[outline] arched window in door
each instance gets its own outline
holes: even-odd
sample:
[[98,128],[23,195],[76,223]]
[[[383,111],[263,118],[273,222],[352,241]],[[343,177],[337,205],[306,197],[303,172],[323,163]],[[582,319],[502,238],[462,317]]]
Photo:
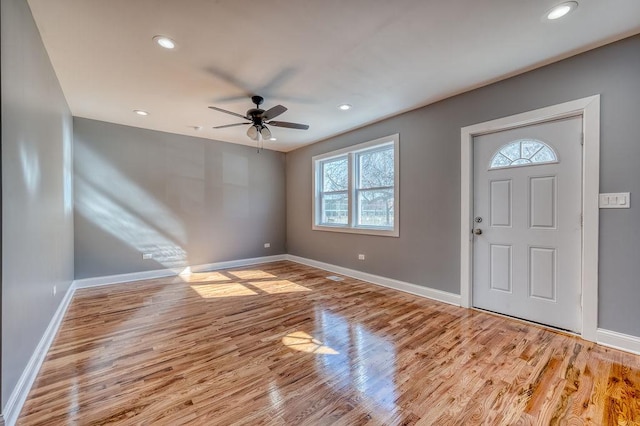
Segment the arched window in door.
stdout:
[[535,165],[551,163],[557,163],[558,159],[557,155],[551,147],[542,141],[533,139],[521,139],[509,143],[500,147],[492,157],[489,169],[496,169],[510,167],[530,166]]

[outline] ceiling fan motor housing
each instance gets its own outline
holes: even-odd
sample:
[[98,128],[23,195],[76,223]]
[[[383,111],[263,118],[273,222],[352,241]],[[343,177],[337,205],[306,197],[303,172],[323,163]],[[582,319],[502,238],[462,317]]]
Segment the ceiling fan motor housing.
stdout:
[[262,125],[263,121],[263,116],[264,110],[259,108],[252,108],[247,111],[246,115],[247,119],[251,120],[252,121],[254,125]]

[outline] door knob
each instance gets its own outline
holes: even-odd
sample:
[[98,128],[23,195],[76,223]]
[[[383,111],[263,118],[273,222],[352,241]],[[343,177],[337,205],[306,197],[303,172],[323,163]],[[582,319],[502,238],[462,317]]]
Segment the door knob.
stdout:
[[480,235],[482,234],[482,230],[480,229],[474,229],[473,232],[475,235]]

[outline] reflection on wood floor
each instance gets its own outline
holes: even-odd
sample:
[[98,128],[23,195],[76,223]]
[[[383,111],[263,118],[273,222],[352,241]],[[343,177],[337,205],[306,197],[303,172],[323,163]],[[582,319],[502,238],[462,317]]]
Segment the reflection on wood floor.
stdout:
[[551,424],[640,425],[640,357],[596,345],[571,336],[476,311],[454,307],[347,278],[340,283],[329,280],[325,271],[289,262],[276,262],[252,267],[78,290],[22,411],[18,424],[85,425],[119,424],[216,425],[234,424],[451,425],[546,425]]

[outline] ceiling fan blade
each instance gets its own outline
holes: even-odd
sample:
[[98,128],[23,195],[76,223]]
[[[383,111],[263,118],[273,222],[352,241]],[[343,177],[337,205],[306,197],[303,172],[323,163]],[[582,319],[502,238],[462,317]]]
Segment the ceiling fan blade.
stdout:
[[261,117],[265,120],[269,120],[278,116],[288,110],[287,109],[287,108],[281,105],[276,105],[263,113]]
[[246,125],[250,123],[233,123],[235,124],[231,124],[219,126],[213,127],[213,129],[220,129],[225,128],[238,126],[242,125]]
[[209,108],[217,111],[225,113],[242,118],[248,120],[245,116],[240,114],[222,109],[217,107],[211,106],[209,106]]
[[295,129],[305,130],[309,129],[309,125],[296,123],[287,122],[279,121],[271,121],[267,123],[267,124],[278,127],[290,128]]

